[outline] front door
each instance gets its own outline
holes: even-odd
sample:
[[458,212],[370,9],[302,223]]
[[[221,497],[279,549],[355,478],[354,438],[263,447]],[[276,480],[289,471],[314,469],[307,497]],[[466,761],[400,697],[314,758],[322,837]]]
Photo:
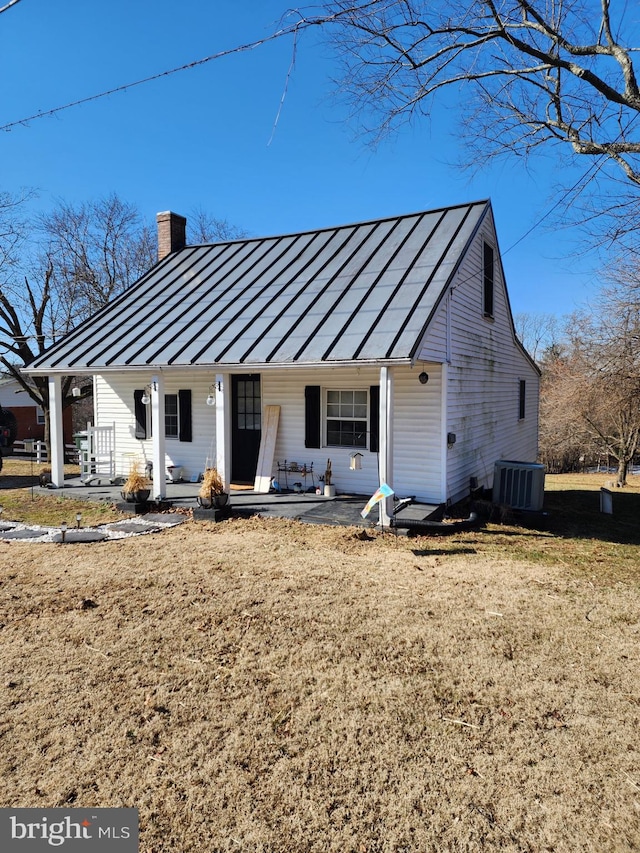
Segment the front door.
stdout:
[[231,456],[232,466],[231,478],[233,483],[242,484],[253,484],[255,478],[261,438],[261,403],[260,376],[256,374],[232,376],[232,443]]

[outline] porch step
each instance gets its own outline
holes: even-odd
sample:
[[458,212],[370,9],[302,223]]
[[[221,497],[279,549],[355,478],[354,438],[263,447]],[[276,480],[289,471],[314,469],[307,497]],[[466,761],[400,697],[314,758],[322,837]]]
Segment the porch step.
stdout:
[[440,520],[444,512],[444,504],[439,504],[435,505],[429,504],[412,503],[400,510],[395,517],[398,520],[404,520],[406,519],[419,521],[430,520]]

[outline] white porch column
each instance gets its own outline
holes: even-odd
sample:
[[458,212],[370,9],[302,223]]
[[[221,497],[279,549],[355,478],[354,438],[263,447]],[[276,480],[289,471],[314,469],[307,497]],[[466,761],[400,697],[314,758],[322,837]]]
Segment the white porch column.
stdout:
[[49,457],[53,487],[60,488],[64,486],[64,447],[61,378],[57,375],[48,377],[49,398],[50,434]]
[[228,492],[231,480],[231,381],[229,373],[215,375],[216,393],[216,453],[215,466]]
[[153,498],[160,501],[166,497],[166,485],[165,452],[166,448],[165,427],[165,404],[164,375],[160,373],[152,377],[151,386],[152,425],[153,432],[152,439],[153,487]]
[[[380,413],[379,436],[379,479],[381,484],[385,483],[393,489],[393,439],[392,435],[393,415],[393,372],[391,367],[382,367],[380,371]],[[382,500],[379,505],[380,518],[379,523],[383,526],[389,526],[393,507],[393,499],[389,497]]]

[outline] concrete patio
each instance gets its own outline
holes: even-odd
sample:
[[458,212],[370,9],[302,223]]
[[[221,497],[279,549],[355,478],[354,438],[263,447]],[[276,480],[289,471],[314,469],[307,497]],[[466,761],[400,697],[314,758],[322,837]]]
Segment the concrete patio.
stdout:
[[[365,519],[360,513],[369,499],[370,495],[354,495],[340,494],[330,499],[311,492],[301,493],[286,491],[278,493],[260,494],[248,489],[237,489],[231,488],[228,508],[224,516],[247,517],[257,515],[264,517],[288,518],[315,524],[350,525],[368,528],[377,526],[379,518],[378,508],[374,507]],[[101,501],[116,504],[124,512],[136,513],[136,505],[125,503],[121,497],[121,485],[114,485],[105,479],[96,479],[87,485],[78,477],[67,477],[63,489],[55,489],[56,493],[80,500]],[[151,513],[168,506],[174,509],[192,510],[196,519],[214,518],[213,510],[200,508],[197,501],[199,484],[188,482],[170,483],[166,484],[166,500],[161,507],[151,501],[149,505]],[[434,505],[413,504],[402,510],[401,516],[420,519],[429,518],[438,508]],[[51,494],[51,488],[37,486],[34,491],[41,494]]]
[[[231,488],[229,506],[230,516],[247,517],[254,515],[294,519],[316,523],[373,527],[378,523],[378,512],[375,508],[366,519],[362,519],[361,512],[370,496],[339,495],[334,498],[328,498],[311,493],[284,492],[280,493],[258,494],[252,490]],[[56,489],[55,493],[76,499],[114,503],[124,511],[136,512],[135,505],[123,503],[120,485],[113,485],[106,479],[96,479],[87,486],[77,476],[65,479],[64,489]],[[213,511],[200,509],[197,500],[199,483],[179,482],[166,484],[166,502],[174,509],[193,510],[196,517],[204,518],[213,517]],[[51,494],[51,489],[38,486],[35,491],[41,494]]]

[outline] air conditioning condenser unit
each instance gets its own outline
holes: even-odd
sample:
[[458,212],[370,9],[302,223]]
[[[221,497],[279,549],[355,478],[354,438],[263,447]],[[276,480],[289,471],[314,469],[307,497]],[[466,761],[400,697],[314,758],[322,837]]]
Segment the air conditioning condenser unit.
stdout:
[[510,506],[515,509],[534,511],[542,510],[544,498],[544,487],[545,469],[544,465],[536,463],[529,463],[507,460],[500,460],[495,463],[493,487],[493,502]]

